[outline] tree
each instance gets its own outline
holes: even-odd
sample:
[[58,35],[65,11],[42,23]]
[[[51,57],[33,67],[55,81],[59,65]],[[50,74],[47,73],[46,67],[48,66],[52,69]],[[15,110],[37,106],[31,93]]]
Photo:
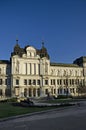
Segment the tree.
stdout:
[[86,85],[79,84],[81,85],[77,86],[78,94],[82,96],[83,94],[85,97],[86,93]]

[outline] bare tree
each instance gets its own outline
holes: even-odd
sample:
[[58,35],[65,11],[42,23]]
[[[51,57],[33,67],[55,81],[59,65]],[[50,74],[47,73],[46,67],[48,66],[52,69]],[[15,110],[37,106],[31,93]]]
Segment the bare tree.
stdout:
[[78,95],[83,96],[83,95],[86,96],[86,85],[85,84],[81,85],[83,84],[79,84],[77,87],[77,89]]

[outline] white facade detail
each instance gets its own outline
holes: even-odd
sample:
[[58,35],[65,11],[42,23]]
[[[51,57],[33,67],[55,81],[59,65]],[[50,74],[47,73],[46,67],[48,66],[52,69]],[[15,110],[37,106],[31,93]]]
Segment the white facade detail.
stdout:
[[21,48],[17,43],[14,48],[14,50],[11,54],[11,56],[10,61],[5,60],[1,60],[0,63],[0,98],[11,96],[14,97],[31,97],[29,98],[36,97],[44,97],[48,95],[56,96],[57,97],[59,95],[69,95],[76,96],[78,95],[77,90],[77,86],[86,84],[86,59],[85,55],[83,58],[83,56],[75,60],[73,64],[56,63],[52,63],[50,60],[47,50],[43,45],[41,49],[37,49],[31,46],[26,46],[25,48]]

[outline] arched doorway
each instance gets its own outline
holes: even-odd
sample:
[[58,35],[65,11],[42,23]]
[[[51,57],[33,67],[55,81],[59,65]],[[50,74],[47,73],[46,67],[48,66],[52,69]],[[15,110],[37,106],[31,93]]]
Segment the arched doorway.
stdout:
[[35,98],[36,94],[36,89],[34,87],[33,91],[33,95]]
[[25,88],[24,91],[24,97],[27,97],[27,88]]
[[37,92],[38,98],[40,95],[40,87],[39,89],[38,87]]
[[0,89],[0,96],[2,96],[2,89]]
[[33,89],[29,88],[29,97],[33,96],[32,95],[32,90]]

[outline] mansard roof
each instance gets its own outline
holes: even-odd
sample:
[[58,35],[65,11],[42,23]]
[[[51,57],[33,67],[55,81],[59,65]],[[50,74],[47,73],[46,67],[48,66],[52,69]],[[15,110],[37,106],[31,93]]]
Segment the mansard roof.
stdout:
[[76,59],[73,63],[76,64],[80,65],[78,66],[83,66],[83,63],[86,63],[86,56],[81,56],[81,57]]
[[57,63],[51,62],[50,64],[51,66],[55,66],[66,67],[81,67],[76,64],[71,64],[61,63]]
[[21,57],[23,56],[21,55],[25,53],[25,50],[19,46],[18,42],[14,47],[14,50],[11,54],[11,56],[15,55],[19,55]]
[[10,61],[8,60],[0,60],[0,64],[10,64]]

